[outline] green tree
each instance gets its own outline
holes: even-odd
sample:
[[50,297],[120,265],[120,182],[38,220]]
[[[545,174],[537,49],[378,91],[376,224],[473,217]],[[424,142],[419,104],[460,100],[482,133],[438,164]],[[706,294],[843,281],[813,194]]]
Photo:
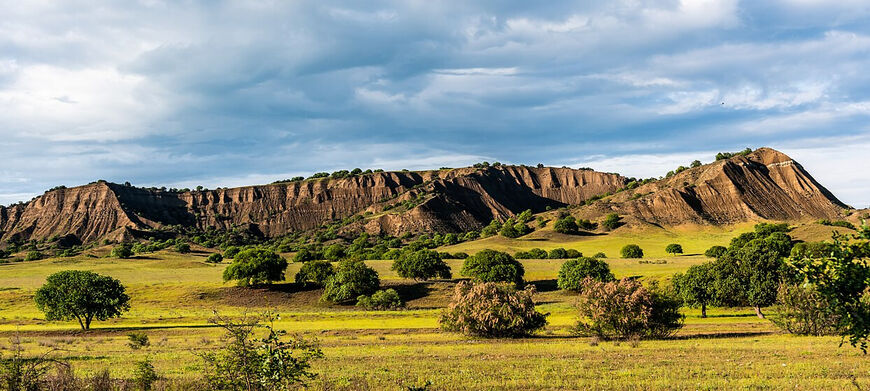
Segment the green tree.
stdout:
[[393,263],[391,270],[395,270],[400,277],[424,281],[435,278],[448,279],[452,277],[450,267],[442,259],[438,252],[424,249],[413,252],[405,252],[397,259]]
[[287,261],[282,257],[272,251],[258,248],[253,248],[239,252],[228,267],[223,271],[223,281],[237,280],[238,285],[243,286],[251,286],[265,283],[267,284],[277,281],[284,281],[285,277],[285,271],[288,265]]
[[524,270],[523,266],[510,255],[506,253],[487,249],[485,249],[466,259],[461,270],[461,274],[472,278],[481,282],[510,282],[514,283],[518,286],[522,285],[523,281]]
[[208,256],[205,261],[207,263],[220,263],[224,260],[222,255],[217,253],[213,253]]
[[191,250],[191,248],[189,244],[185,242],[180,242],[182,243],[177,243],[174,248],[176,252],[183,254],[189,253]]
[[324,286],[330,277],[335,274],[335,269],[330,262],[321,260],[305,261],[295,277],[296,284],[297,283],[305,285]]
[[572,259],[563,263],[558,273],[558,277],[557,284],[560,289],[580,292],[587,278],[602,282],[607,282],[614,281],[615,278],[606,262],[595,258],[581,257],[582,258]]
[[628,244],[621,249],[621,256],[624,258],[643,258],[644,254],[642,249],[638,245],[634,244]]
[[684,274],[678,274],[674,276],[672,281],[674,290],[687,306],[701,306],[701,317],[706,319],[707,315],[706,308],[716,298],[715,283],[715,275],[712,263],[705,263],[703,264],[691,266]]
[[239,247],[233,246],[229,246],[231,247],[227,247],[223,254],[223,258],[231,259],[235,257],[240,251]]
[[94,318],[102,321],[115,317],[119,317],[122,312],[129,310],[129,296],[125,293],[125,288],[118,280],[87,271],[67,270],[50,275],[44,285],[36,291],[34,299],[40,311],[44,312],[47,320],[67,320],[76,319],[83,330],[88,330]]
[[310,250],[306,248],[301,248],[295,253],[293,258],[293,262],[306,262],[314,260],[315,258],[314,254]]
[[553,224],[554,231],[558,232],[558,233],[574,235],[579,233],[579,227],[576,220],[573,216],[568,216],[559,219]]
[[672,243],[673,244],[668,244],[665,249],[666,253],[674,255],[683,253],[683,249],[681,245],[680,244]]
[[133,256],[132,245],[125,243],[117,246],[112,249],[111,254],[112,257],[123,259],[129,258]]
[[713,258],[717,258],[723,255],[727,250],[727,248],[723,246],[713,246],[706,250],[704,254],[706,257]]
[[618,214],[614,213],[609,213],[611,214],[606,215],[604,219],[600,225],[607,230],[612,230],[617,228],[622,225],[621,218]]
[[338,261],[342,259],[346,256],[346,251],[344,246],[340,244],[334,244],[324,249],[323,254],[324,258],[331,261]]
[[356,299],[361,295],[369,295],[375,292],[379,288],[380,284],[378,273],[373,269],[364,264],[362,261],[346,260],[340,262],[335,274],[327,280],[321,300],[336,303],[345,303],[350,302]]

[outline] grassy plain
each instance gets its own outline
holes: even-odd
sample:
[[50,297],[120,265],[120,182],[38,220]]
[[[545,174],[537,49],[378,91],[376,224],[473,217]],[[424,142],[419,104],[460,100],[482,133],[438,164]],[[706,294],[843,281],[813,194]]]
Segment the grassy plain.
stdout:
[[[84,256],[0,265],[0,353],[10,350],[9,337],[20,336],[28,353],[55,350],[55,356],[71,361],[78,372],[85,373],[108,367],[116,377],[129,377],[135,362],[149,356],[161,374],[171,378],[195,376],[201,367],[195,353],[220,346],[221,332],[206,322],[215,310],[227,316],[272,309],[281,315],[276,327],[320,339],[326,358],[314,364],[320,377],[310,385],[315,389],[402,389],[430,381],[436,390],[615,389],[748,389],[785,390],[870,389],[870,358],[849,346],[838,347],[838,337],[800,337],[784,334],[746,309],[710,309],[710,317],[701,319],[697,310],[686,309],[686,326],[675,339],[632,343],[602,342],[572,335],[569,329],[577,320],[572,304],[576,297],[555,289],[554,279],[562,260],[524,260],[527,279],[539,287],[539,310],[550,313],[548,327],[535,338],[512,340],[480,340],[439,332],[437,319],[452,290],[453,281],[418,283],[401,279],[389,270],[391,261],[368,261],[380,274],[384,285],[396,288],[408,301],[408,310],[375,312],[319,303],[319,290],[300,290],[292,284],[280,284],[270,289],[244,289],[220,283],[224,265],[204,264],[205,253],[181,255],[167,251],[127,260]],[[576,248],[589,256],[601,250],[613,258],[625,243],[639,243],[648,256],[643,261],[607,258],[615,275],[662,280],[706,259],[700,253],[711,245],[726,244],[731,237],[752,227],[740,226],[730,229],[626,230],[606,235],[566,237],[546,231],[522,240],[492,238],[453,246],[443,251],[472,253],[480,249]],[[46,322],[31,300],[34,291],[54,272],[68,269],[90,270],[118,278],[128,287],[133,307],[123,318],[96,323],[94,330],[83,334],[73,322]],[[137,351],[128,347],[126,334],[134,329],[148,334],[153,345]],[[682,244],[688,255],[672,257],[664,255],[664,245],[673,242]],[[450,261],[456,275],[462,261]],[[289,281],[300,265],[289,266]]]

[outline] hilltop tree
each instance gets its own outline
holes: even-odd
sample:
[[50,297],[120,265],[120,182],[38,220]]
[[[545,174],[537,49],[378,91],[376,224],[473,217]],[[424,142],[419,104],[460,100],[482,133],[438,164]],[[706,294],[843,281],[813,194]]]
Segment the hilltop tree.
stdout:
[[450,267],[442,259],[438,252],[424,249],[414,252],[405,252],[397,259],[394,262],[391,269],[397,272],[400,277],[425,281],[434,278],[448,279],[452,277]]
[[521,286],[523,282],[524,267],[510,255],[506,253],[487,249],[485,249],[466,259],[461,270],[462,275],[471,277],[480,282],[511,282]]
[[44,312],[47,320],[67,320],[76,319],[83,330],[88,330],[94,319],[103,321],[110,318],[119,317],[122,312],[129,310],[129,297],[125,292],[125,287],[116,279],[88,271],[68,270],[50,275],[44,285],[36,292],[34,299],[40,311]]
[[706,318],[707,314],[706,310],[708,305],[714,300],[716,294],[715,289],[715,274],[711,263],[696,265],[690,267],[685,274],[678,274],[674,276],[672,281],[675,291],[685,304],[691,306],[701,306],[701,317]]
[[285,278],[285,271],[288,265],[287,261],[282,257],[275,253],[269,250],[253,248],[241,251],[235,257],[232,262],[223,272],[223,281],[237,280],[239,286],[249,286],[278,281],[283,281]]

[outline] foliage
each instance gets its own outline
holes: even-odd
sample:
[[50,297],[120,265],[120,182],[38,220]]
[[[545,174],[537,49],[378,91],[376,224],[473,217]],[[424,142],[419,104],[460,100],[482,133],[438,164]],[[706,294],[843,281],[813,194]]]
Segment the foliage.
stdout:
[[706,263],[692,266],[683,274],[676,274],[672,280],[674,290],[683,303],[689,306],[701,306],[701,317],[706,318],[707,314],[706,310],[708,305],[714,301],[716,296],[715,287],[715,275],[712,263]]
[[536,311],[533,297],[535,290],[532,285],[523,290],[518,290],[512,285],[488,282],[484,283],[472,283],[464,281],[456,286],[451,302],[447,308],[442,312],[440,319],[441,326],[444,330],[462,333],[466,335],[493,338],[526,336],[546,326],[546,314]]
[[315,258],[314,254],[310,250],[306,248],[302,248],[294,254],[293,262],[306,262],[314,260]]
[[779,288],[777,297],[776,316],[771,317],[771,321],[780,328],[793,334],[818,336],[839,334],[840,316],[830,307],[816,288],[811,285],[800,285],[782,284]]
[[302,285],[324,286],[329,278],[330,277],[335,274],[335,269],[330,262],[319,260],[314,261],[308,261],[304,263],[295,277],[295,282]]
[[223,257],[221,254],[215,253],[210,255],[206,258],[205,262],[208,263],[220,263],[223,261]]
[[362,295],[368,295],[374,293],[380,285],[380,281],[377,272],[360,261],[348,260],[340,262],[335,274],[328,278],[321,300],[336,303],[347,303],[357,298]]
[[33,261],[42,259],[44,256],[41,252],[37,250],[32,250],[34,251],[29,251],[26,255],[24,259],[26,261]]
[[180,242],[182,243],[177,243],[174,247],[175,251],[179,253],[184,254],[188,253],[192,250],[189,244],[185,242]]
[[681,254],[683,253],[683,249],[681,245],[680,244],[672,243],[673,244],[668,244],[665,249],[666,253],[671,254]]
[[67,320],[76,319],[83,330],[88,330],[94,319],[103,321],[111,318],[120,316],[123,311],[129,310],[129,297],[125,292],[125,288],[118,280],[87,271],[67,270],[50,275],[43,286],[37,290],[34,299],[40,311],[44,312],[47,320]]
[[133,380],[139,387],[142,391],[150,391],[153,384],[159,377],[153,365],[147,357],[146,359],[137,363],[133,375]]
[[340,244],[333,244],[325,249],[323,252],[323,257],[327,260],[335,262],[343,259],[346,255],[345,247]]
[[134,255],[131,244],[124,243],[117,246],[113,248],[110,255],[117,258],[124,259],[132,257]]
[[609,282],[615,280],[614,276],[611,272],[607,263],[598,259],[585,257],[569,260],[563,263],[558,273],[558,277],[557,284],[560,289],[581,292],[584,283],[587,278],[602,282]]
[[[499,233],[503,236],[509,238],[516,238],[527,234],[532,232],[534,230],[528,226],[526,222],[521,220],[519,221],[513,218],[510,218],[502,224]],[[517,217],[525,218],[528,220],[532,219],[529,210],[529,216],[523,216],[523,214]]]
[[635,280],[625,279],[618,281],[604,283],[588,279],[585,284],[582,295],[577,305],[582,320],[577,324],[577,331],[583,333],[591,333],[603,339],[652,338],[666,338],[682,327],[684,318],[679,312],[679,301],[661,293],[651,291],[643,287],[641,283]]
[[[298,337],[292,338],[288,341],[283,340],[286,332],[274,329],[273,322],[277,318],[268,313],[260,318],[246,317],[238,322],[218,316],[209,321],[225,330],[225,342],[221,351],[199,354],[204,363],[203,376],[212,390],[241,390],[256,391],[289,390],[300,384],[304,385],[306,380],[315,378],[316,374],[310,372],[311,360],[324,357],[315,340],[311,341]],[[264,338],[255,338],[255,331],[263,327],[267,332]],[[268,323],[262,324],[263,319]]]
[[727,248],[723,246],[720,246],[716,245],[718,246],[713,246],[706,250],[704,254],[706,257],[713,258],[717,258],[723,255],[727,250]]
[[223,257],[228,259],[232,259],[241,251],[239,247],[233,246],[229,246],[224,250]]
[[847,221],[842,220],[832,221],[827,219],[823,219],[817,221],[818,224],[828,226],[833,226],[847,228],[853,230],[857,229],[856,228],[853,224]]
[[135,332],[127,333],[128,339],[128,346],[132,349],[139,349],[150,345],[150,341],[148,335],[144,333]]
[[534,248],[527,251],[518,251],[514,256],[514,258],[519,259],[548,259],[548,254],[545,250],[538,248]]
[[524,269],[522,265],[507,253],[485,249],[466,259],[461,270],[461,274],[472,278],[481,282],[512,282],[519,286],[523,284]]
[[622,258],[643,258],[644,254],[642,249],[638,245],[634,244],[628,244],[623,247],[620,251]]
[[400,308],[403,304],[399,295],[394,289],[388,289],[386,290],[379,290],[370,296],[366,295],[360,295],[357,299],[357,306],[370,310],[387,310]]
[[574,235],[579,233],[579,227],[576,220],[573,216],[568,216],[559,219],[553,224],[554,231],[558,232],[558,233]]
[[622,225],[621,218],[618,214],[614,213],[609,213],[611,214],[606,215],[604,219],[601,223],[601,226],[605,229],[609,231],[617,228]]
[[752,152],[752,149],[747,147],[747,148],[739,152],[721,152],[716,154],[715,159],[716,161],[728,159],[737,156],[745,156]]
[[28,357],[24,355],[24,349],[22,341],[17,335],[11,338],[11,350],[12,355],[8,358],[3,356],[5,349],[0,351],[0,386],[3,390],[14,391],[33,391],[40,390],[43,379],[53,364],[68,366],[67,364],[58,362],[50,358],[48,353],[38,356]]
[[[821,257],[807,256],[789,259],[788,264],[796,270],[806,283],[813,285],[817,290],[830,310],[840,317],[839,326],[843,337],[848,339],[851,345],[859,347],[866,353],[868,337],[870,337],[870,290],[870,242],[863,240],[853,240],[838,234],[833,235],[833,247],[831,253]],[[852,239],[865,239],[857,235]]]
[[451,278],[451,269],[442,259],[438,252],[424,249],[414,252],[405,252],[397,259],[394,262],[391,269],[397,272],[400,277],[424,281],[435,278],[447,279]]
[[284,258],[269,250],[255,248],[251,248],[240,252],[236,255],[232,262],[223,272],[223,281],[237,280],[238,286],[250,286],[262,284],[269,284],[275,281],[283,281],[285,278],[285,273],[288,263]]
[[593,258],[601,259],[606,258],[607,258],[606,254],[602,252],[599,252],[595,254],[594,253]]

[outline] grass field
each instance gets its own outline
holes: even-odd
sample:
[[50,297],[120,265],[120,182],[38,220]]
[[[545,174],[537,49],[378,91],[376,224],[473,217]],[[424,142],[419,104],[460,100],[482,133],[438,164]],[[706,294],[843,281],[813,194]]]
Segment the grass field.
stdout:
[[[227,316],[272,309],[281,315],[277,328],[318,338],[326,357],[314,364],[320,376],[310,385],[315,389],[399,389],[432,381],[432,389],[446,390],[605,389],[748,389],[785,390],[870,389],[870,358],[847,346],[839,347],[836,337],[799,337],[781,333],[767,321],[755,317],[751,309],[710,309],[708,319],[700,318],[697,310],[686,309],[686,327],[672,340],[630,342],[600,342],[570,334],[569,329],[577,320],[573,295],[556,290],[554,282],[561,260],[524,260],[526,279],[539,286],[538,309],[550,313],[548,327],[534,338],[511,340],[472,339],[438,331],[438,315],[451,292],[453,281],[416,283],[398,278],[390,269],[391,261],[368,261],[380,274],[384,285],[396,288],[408,302],[408,310],[373,312],[319,303],[320,290],[301,291],[292,284],[281,284],[269,289],[246,289],[220,283],[223,266],[203,263],[206,254],[161,252],[129,260],[81,257],[0,265],[0,351],[9,351],[9,338],[19,336],[28,352],[37,353],[54,350],[57,357],[69,360],[77,371],[84,374],[108,367],[116,377],[129,377],[135,362],[149,356],[161,374],[171,378],[195,377],[201,366],[195,353],[220,346],[221,332],[206,322],[215,310]],[[712,229],[629,231],[575,238],[545,232],[523,240],[493,238],[462,244],[444,250],[474,252],[480,249],[576,248],[589,256],[601,250],[613,258],[624,243],[639,243],[653,263],[614,258],[606,259],[616,275],[662,280],[706,259],[700,253],[713,244],[726,244],[734,234],[752,228],[740,226],[730,230]],[[67,269],[91,270],[118,278],[128,287],[132,308],[123,318],[95,323],[94,330],[83,334],[73,322],[45,322],[31,299],[48,274]],[[137,351],[128,347],[126,334],[132,330],[147,332],[153,345]],[[681,243],[689,255],[666,258],[663,248],[669,242]],[[462,261],[449,261],[456,275]],[[300,265],[289,266],[289,281]]]

